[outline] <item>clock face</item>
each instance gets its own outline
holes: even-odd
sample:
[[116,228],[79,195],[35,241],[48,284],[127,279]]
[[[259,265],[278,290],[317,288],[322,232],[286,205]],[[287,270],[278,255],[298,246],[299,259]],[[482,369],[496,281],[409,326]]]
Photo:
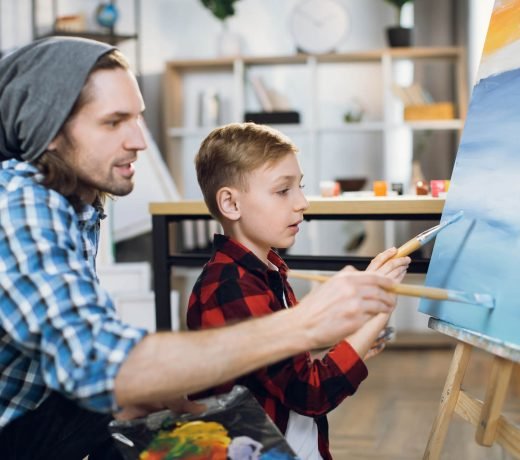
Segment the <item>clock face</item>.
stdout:
[[348,28],[348,20],[347,13],[343,6],[335,0],[302,0],[296,6],[291,13],[290,22],[290,28],[296,44],[299,50],[309,53],[324,53],[333,51],[344,37]]

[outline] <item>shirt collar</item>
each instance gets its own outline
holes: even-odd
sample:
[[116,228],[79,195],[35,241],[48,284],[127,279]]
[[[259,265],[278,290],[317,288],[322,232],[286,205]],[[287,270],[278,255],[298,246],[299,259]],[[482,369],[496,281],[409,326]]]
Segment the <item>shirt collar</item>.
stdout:
[[[215,233],[213,246],[214,252],[222,252],[247,269],[259,271],[266,273],[270,271],[269,267],[265,264],[251,251],[235,240],[227,236]],[[288,266],[283,260],[275,251],[271,249],[268,255],[268,260],[275,265],[282,276],[286,277],[288,270]]]
[[[106,216],[104,213],[103,205],[99,199],[97,199],[92,205],[88,204],[84,204],[80,210],[77,213],[79,221],[83,223],[84,226],[89,227],[95,225],[100,219],[104,219]],[[26,161],[21,161],[14,159],[11,159],[0,162],[0,169],[10,170],[14,170],[23,176],[34,176],[35,181],[39,182],[43,179],[43,175],[39,171],[37,167],[31,163]]]

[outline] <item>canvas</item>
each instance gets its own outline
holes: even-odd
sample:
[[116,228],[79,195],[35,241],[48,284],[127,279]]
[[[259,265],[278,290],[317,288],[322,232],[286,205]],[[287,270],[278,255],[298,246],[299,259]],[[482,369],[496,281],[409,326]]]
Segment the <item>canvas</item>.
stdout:
[[420,306],[420,311],[448,322],[520,347],[520,264],[518,258],[520,254],[520,27],[520,0],[496,0],[492,14],[477,78],[456,160],[442,220],[446,220],[460,210],[464,211],[464,218],[448,227],[437,237],[426,280],[426,286],[439,287],[491,294],[495,299],[495,308],[490,310],[477,306],[450,302],[422,300]]

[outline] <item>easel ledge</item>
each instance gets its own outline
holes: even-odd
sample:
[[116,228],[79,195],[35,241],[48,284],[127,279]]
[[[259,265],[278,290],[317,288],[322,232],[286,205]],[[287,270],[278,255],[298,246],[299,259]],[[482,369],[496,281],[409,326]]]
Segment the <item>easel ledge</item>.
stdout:
[[[430,328],[454,338],[458,340],[443,391],[438,412],[432,428],[423,459],[439,459],[452,415],[454,411],[464,419],[477,427],[476,436],[476,442],[483,446],[491,446],[496,442],[516,458],[520,458],[520,428],[509,421],[501,414],[514,366],[518,366],[520,362],[520,346],[508,344],[472,331],[462,328],[434,318],[430,318],[429,323]],[[485,397],[483,402],[469,395],[461,386],[473,346],[493,354],[492,370],[489,376]]]

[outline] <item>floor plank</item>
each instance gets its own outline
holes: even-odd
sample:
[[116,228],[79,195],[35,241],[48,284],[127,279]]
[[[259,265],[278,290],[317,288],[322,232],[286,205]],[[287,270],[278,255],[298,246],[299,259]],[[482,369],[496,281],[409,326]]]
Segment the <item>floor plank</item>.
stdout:
[[[368,362],[369,376],[354,397],[348,399],[329,415],[331,447],[335,460],[414,460],[421,459],[438,406],[440,397],[453,352],[450,348],[433,349],[408,347],[391,347]],[[490,448],[479,446],[475,441],[475,428],[455,415],[451,422],[441,460],[508,460],[512,458],[496,445]],[[491,355],[477,350],[472,354],[463,385],[473,396],[483,398],[485,393],[485,382],[491,367]],[[520,398],[515,384],[505,403],[506,413],[511,419],[520,424]]]

